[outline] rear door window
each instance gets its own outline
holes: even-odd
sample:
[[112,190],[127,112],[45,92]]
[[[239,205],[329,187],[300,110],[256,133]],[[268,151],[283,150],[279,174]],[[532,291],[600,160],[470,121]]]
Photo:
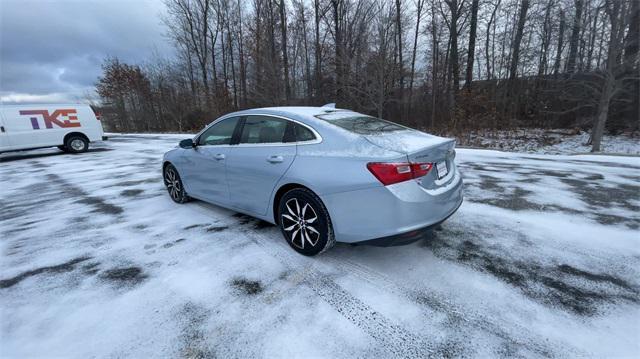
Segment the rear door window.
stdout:
[[247,116],[240,137],[240,144],[258,144],[277,143],[292,142],[290,141],[285,141],[289,136],[285,136],[287,133],[287,128],[290,121],[274,117],[254,115],[252,116]]

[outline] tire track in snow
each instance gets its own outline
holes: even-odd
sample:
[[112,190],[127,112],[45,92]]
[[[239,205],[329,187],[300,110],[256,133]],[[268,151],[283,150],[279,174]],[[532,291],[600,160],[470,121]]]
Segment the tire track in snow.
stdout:
[[78,186],[64,179],[57,174],[47,173],[46,176],[49,180],[55,183],[61,184],[60,188],[62,192],[72,197],[77,197],[76,202],[93,206],[95,212],[112,215],[119,215],[125,211],[122,207],[109,203],[101,197],[91,195]]
[[[571,356],[582,356],[587,355],[576,348],[567,348],[565,343],[555,343],[548,338],[533,333],[525,327],[517,323],[509,323],[510,331],[506,329],[488,318],[472,310],[454,305],[440,294],[415,289],[404,283],[399,278],[393,279],[372,268],[349,259],[341,258],[329,250],[318,257],[325,263],[330,262],[332,267],[343,273],[350,274],[377,289],[407,300],[420,306],[426,306],[436,312],[443,313],[447,316],[446,323],[456,335],[454,340],[428,344],[430,356],[441,357],[459,356],[465,354],[464,348],[455,347],[466,343],[467,337],[460,326],[465,326],[483,333],[487,333],[501,340],[511,349],[524,348],[527,352],[546,357],[561,355],[557,348],[563,348],[564,352]],[[300,257],[292,251],[285,241],[275,241],[259,232],[251,231],[254,236],[260,237],[260,245],[275,256],[281,254],[287,257],[280,260],[306,262],[301,264],[303,268],[311,268],[316,267],[312,259]],[[421,308],[422,317],[427,321],[433,321],[433,314]],[[324,277],[319,269],[314,269],[314,273]],[[278,247],[277,254],[272,247]],[[518,333],[519,337],[514,337],[513,333]],[[418,341],[425,342],[422,337]]]
[[[448,317],[448,322],[456,325],[460,323],[478,330],[490,333],[514,347],[522,347],[536,354],[547,357],[560,355],[556,348],[562,348],[572,356],[585,356],[576,348],[567,348],[565,343],[555,343],[546,337],[541,337],[533,333],[525,327],[517,323],[509,323],[512,330],[508,331],[488,318],[469,309],[456,306],[438,294],[414,289],[403,283],[401,279],[392,279],[376,270],[348,259],[338,257],[334,253],[328,252],[323,255],[323,259],[327,259],[334,266],[344,272],[349,273],[362,280],[374,287],[421,305],[425,305],[435,311],[444,313]],[[447,355],[447,345],[438,345],[436,349],[436,356]],[[431,313],[422,311],[422,315],[428,320],[432,320]],[[520,337],[513,338],[513,333],[519,333]],[[461,328],[457,327],[453,329],[459,333]],[[460,337],[464,340],[464,332]]]
[[317,270],[313,264],[303,263],[299,258],[295,258],[296,254],[283,253],[281,246],[275,246],[271,238],[266,238],[254,231],[248,231],[249,236],[267,253],[276,258],[285,266],[297,272],[304,271],[305,275],[302,281],[339,313],[348,320],[376,340],[379,345],[396,357],[414,358],[431,356],[433,352],[433,345],[425,342],[421,337],[415,335],[378,312],[362,301],[349,293],[331,279]]
[[[509,323],[509,329],[472,310],[454,305],[441,295],[416,289],[398,279],[392,279],[376,270],[367,266],[348,259],[342,258],[330,251],[323,253],[319,258],[341,273],[352,275],[375,288],[446,315],[446,324],[456,335],[454,339],[440,343],[428,342],[423,338],[415,335],[378,312],[348,292],[332,280],[318,268],[313,259],[298,255],[282,240],[276,240],[252,229],[249,220],[245,233],[268,254],[276,258],[286,267],[294,270],[298,277],[297,282],[306,283],[322,298],[344,317],[375,339],[384,348],[395,356],[408,357],[444,357],[465,355],[465,350],[474,348],[459,348],[467,342],[466,334],[470,330],[486,333],[503,341],[510,351],[520,348],[529,353],[545,357],[562,355],[581,356],[586,354],[575,348],[567,348],[566,343],[559,343],[531,332],[526,327],[516,323]],[[433,313],[421,308],[422,316],[426,321],[433,321]],[[209,203],[195,201],[196,205],[207,211],[211,208]]]
[[[310,259],[291,252],[289,248],[284,249],[282,245],[274,243],[273,238],[267,237],[251,229],[247,229],[244,233],[266,253],[279,261],[286,267],[296,273],[303,273],[300,282],[305,283],[321,298],[345,318],[373,338],[380,346],[394,357],[413,358],[433,357],[433,345],[426,342],[421,338],[395,323],[368,305],[345,290],[331,279],[319,271]],[[208,204],[199,201],[194,203],[204,209],[209,209]]]

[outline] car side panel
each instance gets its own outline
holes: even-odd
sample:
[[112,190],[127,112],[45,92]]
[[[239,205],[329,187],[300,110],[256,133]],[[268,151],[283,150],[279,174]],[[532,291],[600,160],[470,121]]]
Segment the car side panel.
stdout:
[[229,186],[229,202],[234,207],[256,215],[265,215],[268,211],[270,199],[276,185],[294,161],[296,154],[296,145],[281,145],[245,146],[241,144],[232,146],[227,155],[227,179]]
[[213,146],[206,145],[188,149],[181,149],[180,164],[178,170],[186,190],[188,194],[200,199],[222,205],[229,205],[229,195],[228,186],[226,178],[226,158],[220,159],[218,156],[226,157],[230,149],[229,145]]

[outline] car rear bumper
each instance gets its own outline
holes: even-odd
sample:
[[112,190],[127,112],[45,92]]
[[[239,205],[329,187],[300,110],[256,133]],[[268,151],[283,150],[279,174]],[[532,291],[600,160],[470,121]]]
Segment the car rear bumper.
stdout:
[[462,189],[462,177],[455,167],[449,178],[443,179],[444,183],[440,186],[431,190],[423,188],[417,181],[412,180],[388,186],[379,186],[353,191],[330,194],[321,196],[330,214],[336,239],[340,242],[353,243],[361,242],[376,243],[382,245],[407,243],[421,238],[424,232],[439,224],[456,212],[463,200]]
[[462,203],[462,198],[458,205],[448,216],[437,223],[420,228],[407,232],[369,240],[353,243],[359,245],[367,245],[385,247],[404,245],[409,244],[428,237],[435,228],[445,221],[458,210]]

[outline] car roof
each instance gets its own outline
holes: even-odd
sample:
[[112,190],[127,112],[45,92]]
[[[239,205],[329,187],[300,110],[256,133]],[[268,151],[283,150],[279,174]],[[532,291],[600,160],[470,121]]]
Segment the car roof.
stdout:
[[355,116],[359,115],[362,116],[364,115],[351,110],[328,107],[295,106],[294,106],[282,106],[278,107],[268,107],[249,109],[236,112],[223,116],[226,117],[264,114],[267,115],[272,115],[281,116],[302,122],[309,125],[319,125],[324,128],[328,124],[321,119],[317,118],[318,115],[333,114],[342,114]]

